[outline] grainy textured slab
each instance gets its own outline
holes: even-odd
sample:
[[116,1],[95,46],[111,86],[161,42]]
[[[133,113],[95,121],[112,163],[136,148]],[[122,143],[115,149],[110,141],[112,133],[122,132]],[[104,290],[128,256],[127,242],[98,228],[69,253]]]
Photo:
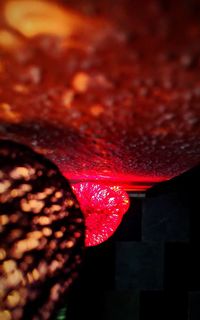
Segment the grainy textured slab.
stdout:
[[93,1],[89,0],[60,2],[28,1],[1,1],[0,20],[0,136],[25,143],[42,152],[57,164],[64,174],[72,180],[105,179],[114,180],[132,189],[144,189],[156,182],[175,176],[197,164],[200,158],[199,136],[200,96],[200,13],[198,1],[164,1],[160,0],[122,1]]

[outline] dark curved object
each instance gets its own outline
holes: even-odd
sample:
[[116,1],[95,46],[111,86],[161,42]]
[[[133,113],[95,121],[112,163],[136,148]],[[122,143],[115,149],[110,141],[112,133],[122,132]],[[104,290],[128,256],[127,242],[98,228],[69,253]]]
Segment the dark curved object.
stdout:
[[5,319],[31,319],[35,320],[52,319],[60,302],[61,297],[67,292],[73,280],[77,275],[82,258],[84,243],[84,219],[75,196],[72,191],[68,182],[53,163],[24,145],[3,139],[0,143],[0,283],[1,287],[0,304],[0,314]]

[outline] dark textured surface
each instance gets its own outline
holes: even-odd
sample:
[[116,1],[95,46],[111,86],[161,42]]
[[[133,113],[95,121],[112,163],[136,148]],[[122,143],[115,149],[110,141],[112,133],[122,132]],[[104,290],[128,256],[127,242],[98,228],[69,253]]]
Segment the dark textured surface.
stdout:
[[125,242],[120,242],[116,244],[116,273],[115,284],[117,290],[141,290],[146,289],[150,290],[163,288],[163,248],[162,244],[158,243],[146,243],[142,242],[138,243],[134,242],[129,243]]
[[199,320],[200,318],[200,292],[198,291],[196,292],[190,292],[189,295],[189,319],[192,320]]
[[178,197],[176,193],[171,194],[167,194],[161,195],[156,200],[156,210],[155,207],[155,199],[149,198],[145,199],[144,204],[144,208],[142,220],[142,241],[154,241],[158,242],[175,241],[189,241],[189,221],[188,208],[183,204],[182,197]]
[[105,297],[103,309],[104,313],[104,319],[107,320],[121,319],[128,320],[139,320],[139,294],[135,293],[130,290],[122,290],[118,291],[107,292],[104,297]]
[[68,291],[71,284],[78,274],[83,253],[84,241],[84,219],[77,200],[68,182],[61,174],[56,166],[48,160],[23,145],[8,141],[0,141],[0,319],[6,320],[10,319],[15,320],[42,320],[51,319],[56,312],[61,299]]
[[[147,320],[151,319],[158,320],[200,320],[200,290],[199,235],[200,224],[199,219],[200,205],[199,207],[198,185],[200,177],[200,168],[194,169],[177,178],[159,185],[148,191],[145,199],[132,199],[130,209],[116,233],[109,241],[97,247],[88,249],[81,280],[77,282],[71,295],[68,307],[67,320],[77,320],[81,318],[104,320],[104,319],[117,320]],[[77,303],[82,306],[77,309]]]
[[174,291],[145,291],[141,293],[140,298],[140,320],[146,320],[150,319],[159,320],[175,320],[179,319],[184,320],[188,320],[187,312],[188,308],[187,293],[179,290]]

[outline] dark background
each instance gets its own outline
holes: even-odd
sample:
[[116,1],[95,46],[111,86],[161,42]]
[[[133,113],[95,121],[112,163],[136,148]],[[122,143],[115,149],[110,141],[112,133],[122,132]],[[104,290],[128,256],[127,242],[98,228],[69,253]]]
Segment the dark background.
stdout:
[[199,222],[200,206],[199,184],[200,180],[200,168],[196,167],[175,179],[159,184],[148,191],[145,198],[131,198],[131,206],[121,225],[113,237],[101,245],[87,249],[81,275],[74,285],[68,299],[66,319],[71,320],[81,319],[110,320],[147,320],[151,319],[158,320],[172,319],[189,320],[200,320],[200,265],[199,254],[200,226]]

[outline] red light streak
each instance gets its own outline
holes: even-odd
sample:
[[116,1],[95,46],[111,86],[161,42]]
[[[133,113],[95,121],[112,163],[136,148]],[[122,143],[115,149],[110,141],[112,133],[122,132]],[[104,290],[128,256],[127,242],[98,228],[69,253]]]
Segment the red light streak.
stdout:
[[76,174],[71,172],[67,172],[63,170],[61,170],[64,176],[70,181],[72,185],[74,185],[81,182],[88,182],[96,184],[104,184],[108,186],[115,186],[113,185],[120,186],[123,190],[130,191],[144,191],[146,190],[155,184],[169,179],[171,177],[165,176],[142,175],[120,174],[116,174],[112,173],[109,175],[104,175],[100,172],[93,172],[89,171],[87,172],[79,172],[79,174]]

